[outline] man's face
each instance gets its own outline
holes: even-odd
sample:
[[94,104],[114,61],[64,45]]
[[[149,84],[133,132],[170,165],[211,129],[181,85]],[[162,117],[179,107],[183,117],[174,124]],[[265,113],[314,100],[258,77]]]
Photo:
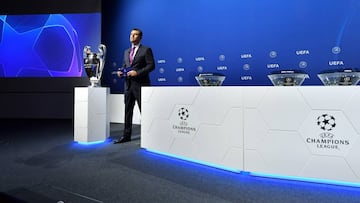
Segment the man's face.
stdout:
[[140,32],[136,30],[132,30],[130,34],[130,41],[131,43],[136,45],[137,43],[138,45],[141,39]]

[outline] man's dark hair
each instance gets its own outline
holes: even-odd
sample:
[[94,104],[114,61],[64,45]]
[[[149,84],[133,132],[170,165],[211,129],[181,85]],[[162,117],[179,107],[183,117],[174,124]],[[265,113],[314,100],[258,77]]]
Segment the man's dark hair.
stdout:
[[140,39],[141,37],[142,39],[143,33],[140,29],[136,28],[131,29],[139,32]]

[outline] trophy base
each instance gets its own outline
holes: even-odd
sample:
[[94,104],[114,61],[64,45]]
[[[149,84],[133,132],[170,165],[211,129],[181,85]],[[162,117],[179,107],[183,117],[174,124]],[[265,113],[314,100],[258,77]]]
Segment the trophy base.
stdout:
[[90,80],[90,86],[88,87],[101,87],[100,82],[100,80],[99,79],[95,77],[91,77]]

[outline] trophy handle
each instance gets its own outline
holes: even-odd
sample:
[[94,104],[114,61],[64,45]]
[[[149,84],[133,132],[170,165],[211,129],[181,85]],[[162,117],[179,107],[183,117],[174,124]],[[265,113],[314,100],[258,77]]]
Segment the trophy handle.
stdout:
[[85,59],[88,54],[91,54],[91,47],[89,46],[85,46],[83,50],[83,58]]
[[101,78],[105,63],[106,50],[106,46],[104,44],[100,44],[98,48],[99,52],[99,63],[98,78],[100,81],[100,77]]

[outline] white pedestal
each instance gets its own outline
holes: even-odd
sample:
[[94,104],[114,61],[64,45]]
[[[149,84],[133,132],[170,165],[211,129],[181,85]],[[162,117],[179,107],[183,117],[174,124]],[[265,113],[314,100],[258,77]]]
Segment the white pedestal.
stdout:
[[109,106],[108,97],[110,92],[109,88],[97,87],[75,87],[74,110],[74,141],[81,142],[95,142],[102,141],[106,140],[109,136],[109,131],[110,127],[108,107]]

